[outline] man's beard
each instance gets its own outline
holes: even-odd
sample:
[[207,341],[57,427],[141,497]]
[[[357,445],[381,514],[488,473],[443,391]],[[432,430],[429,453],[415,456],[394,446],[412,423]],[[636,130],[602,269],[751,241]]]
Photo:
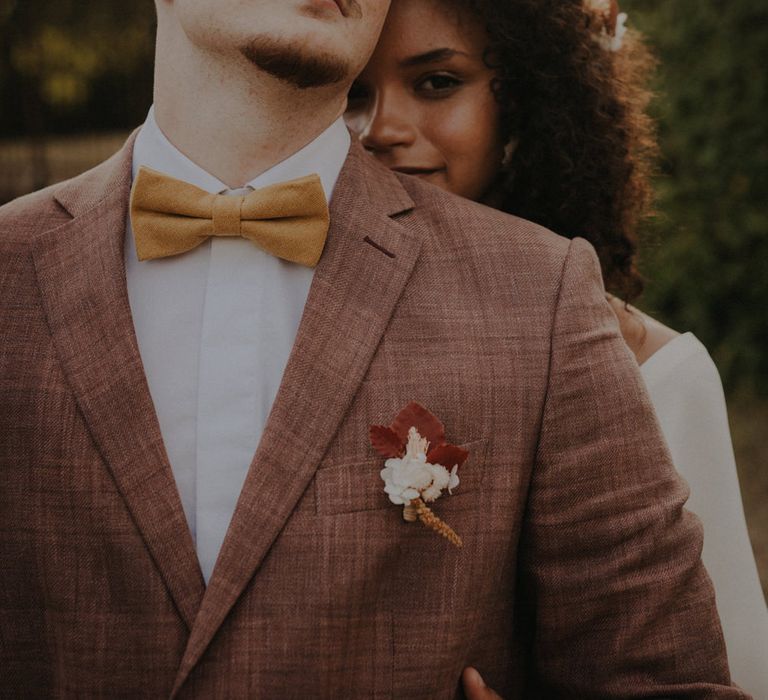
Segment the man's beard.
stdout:
[[341,82],[348,77],[350,68],[347,62],[340,58],[327,53],[316,52],[312,53],[300,46],[292,45],[267,37],[258,37],[240,49],[243,56],[254,65],[267,73],[300,89],[328,86]]

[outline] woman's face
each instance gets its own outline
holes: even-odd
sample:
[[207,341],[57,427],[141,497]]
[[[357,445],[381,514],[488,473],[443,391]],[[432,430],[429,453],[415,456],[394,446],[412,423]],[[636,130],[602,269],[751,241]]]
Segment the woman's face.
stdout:
[[478,200],[487,192],[501,165],[504,149],[500,137],[500,112],[490,87],[495,73],[485,65],[482,56],[487,43],[484,28],[465,12],[460,12],[448,0],[394,0],[375,52],[350,92],[346,118],[349,125],[359,136],[364,146],[389,168],[420,177],[461,196]]

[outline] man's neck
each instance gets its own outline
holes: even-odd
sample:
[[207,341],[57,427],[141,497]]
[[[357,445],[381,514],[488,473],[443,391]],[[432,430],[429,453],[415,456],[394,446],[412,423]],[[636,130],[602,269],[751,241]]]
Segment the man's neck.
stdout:
[[199,56],[190,55],[180,71],[158,68],[155,72],[155,114],[158,125],[171,142],[192,161],[232,188],[240,187],[311,142],[341,115],[345,106],[346,91],[341,87],[300,90],[262,73],[247,63],[223,70],[219,65],[201,61]]

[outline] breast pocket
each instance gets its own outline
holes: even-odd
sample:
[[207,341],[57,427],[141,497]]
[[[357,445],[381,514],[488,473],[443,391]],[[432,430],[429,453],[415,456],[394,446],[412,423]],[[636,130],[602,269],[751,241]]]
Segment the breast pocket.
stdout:
[[[381,457],[371,457],[364,460],[332,464],[320,467],[315,477],[315,507],[317,515],[332,515],[397,507],[389,499],[384,490],[384,483],[380,476],[385,460]],[[447,490],[439,500],[441,507],[449,507],[452,501],[463,502],[465,496],[481,489],[485,470],[485,458],[487,439],[483,438],[459,445],[470,454],[458,471],[460,483],[449,496]]]

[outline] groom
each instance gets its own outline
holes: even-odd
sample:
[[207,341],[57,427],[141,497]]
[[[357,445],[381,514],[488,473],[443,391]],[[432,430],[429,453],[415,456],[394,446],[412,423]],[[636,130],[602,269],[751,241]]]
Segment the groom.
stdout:
[[[115,157],[78,178],[18,200],[0,210],[0,466],[0,697],[354,698],[448,698],[458,693],[463,668],[473,666],[505,698],[666,696],[740,698],[729,678],[711,587],[699,561],[700,525],[682,509],[687,490],[674,473],[637,373],[605,302],[595,255],[585,242],[567,242],[525,221],[498,214],[381,168],[353,144],[339,119],[348,87],[372,50],[389,4],[381,0],[159,0],[155,103],[144,126]],[[446,440],[468,450],[457,487],[431,508],[462,537],[460,550],[388,502],[379,473],[385,461],[369,445],[369,427],[386,425],[413,399],[430,409],[445,425]]]

